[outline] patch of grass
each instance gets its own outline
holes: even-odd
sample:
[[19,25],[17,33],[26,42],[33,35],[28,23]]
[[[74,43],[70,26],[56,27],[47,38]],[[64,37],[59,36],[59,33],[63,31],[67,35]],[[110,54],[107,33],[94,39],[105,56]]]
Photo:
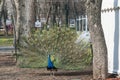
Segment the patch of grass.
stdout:
[[12,46],[13,44],[13,38],[6,37],[2,37],[1,39],[0,37],[0,46]]

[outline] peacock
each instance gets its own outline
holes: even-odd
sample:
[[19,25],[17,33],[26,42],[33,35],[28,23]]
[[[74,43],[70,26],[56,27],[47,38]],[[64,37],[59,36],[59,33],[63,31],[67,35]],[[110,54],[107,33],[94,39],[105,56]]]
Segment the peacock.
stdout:
[[47,70],[52,71],[57,71],[57,68],[54,66],[54,62],[53,61],[55,60],[51,60],[51,55],[48,55],[48,61]]

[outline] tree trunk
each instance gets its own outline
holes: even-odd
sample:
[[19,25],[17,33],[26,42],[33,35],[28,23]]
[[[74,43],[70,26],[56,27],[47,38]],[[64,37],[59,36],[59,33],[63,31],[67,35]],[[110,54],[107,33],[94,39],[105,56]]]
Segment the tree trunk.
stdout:
[[34,6],[35,6],[34,3],[35,0],[22,0],[24,1],[20,0],[21,6],[21,11],[20,9],[21,17],[21,21],[22,19],[21,24],[21,33],[20,31],[21,35],[27,36],[25,37],[29,37],[30,31],[31,33],[31,28],[34,27],[35,18],[34,14],[35,16],[35,12],[34,9],[35,11]]
[[35,17],[35,13],[34,9],[35,11],[34,6],[35,6],[34,3],[35,0],[14,0],[16,4],[17,15],[16,30],[16,34],[17,38],[16,36],[17,42],[17,43],[22,44],[20,45],[25,44],[22,42],[24,42],[22,38],[23,37],[29,37],[30,36],[31,28],[34,27]]
[[96,80],[100,79],[103,80],[107,77],[107,50],[105,41],[104,36],[104,35],[101,23],[101,8],[102,0],[87,0],[86,4],[86,8],[88,19],[88,24],[90,32],[91,38],[93,49],[93,78]]
[[14,34],[16,39],[15,41],[17,45],[18,43],[19,45],[19,41],[20,31],[20,21],[21,23],[20,16],[20,0],[14,0],[16,9],[16,14],[15,18],[16,16],[15,27],[15,34]]

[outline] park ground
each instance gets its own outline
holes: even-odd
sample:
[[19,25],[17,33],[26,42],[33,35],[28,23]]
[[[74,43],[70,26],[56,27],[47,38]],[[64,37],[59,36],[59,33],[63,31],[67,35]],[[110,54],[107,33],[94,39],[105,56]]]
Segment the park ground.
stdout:
[[[48,72],[46,68],[21,68],[17,66],[16,65],[16,61],[14,56],[11,55],[13,54],[8,53],[1,53],[0,56],[0,80],[91,80],[92,78],[92,69],[91,67],[85,70],[86,71],[81,70],[83,71],[78,71],[68,70],[58,69],[58,71],[55,71],[53,76],[53,72],[49,71]],[[2,51],[4,52],[4,50]]]
[[50,71],[48,71],[44,68],[40,69],[35,69],[23,68],[19,68],[15,66],[11,66],[13,67],[4,67],[0,68],[0,80],[91,80],[92,78],[92,72],[90,71],[84,72],[74,71],[76,72],[72,71],[59,70],[53,74],[55,75],[53,76]]
[[[16,60],[15,56],[14,56],[8,52],[9,53],[3,53],[4,52],[7,50],[2,49],[3,51],[2,53],[1,51],[0,49],[0,80],[92,80],[92,66],[89,67],[84,70],[79,70],[81,71],[75,70],[70,70],[58,69],[58,71],[55,71],[53,76],[53,72],[49,71],[45,68],[21,68],[17,66],[16,65]],[[111,78],[107,79],[108,80],[120,80],[120,79],[109,79]],[[112,77],[116,77],[114,76],[109,76]]]

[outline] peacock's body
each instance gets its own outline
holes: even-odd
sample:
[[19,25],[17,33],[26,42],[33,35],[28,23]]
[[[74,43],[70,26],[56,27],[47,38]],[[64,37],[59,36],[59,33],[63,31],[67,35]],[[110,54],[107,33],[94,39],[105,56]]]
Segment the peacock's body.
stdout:
[[48,55],[48,61],[47,70],[57,70],[57,69],[54,65],[53,61],[51,59],[51,55]]

